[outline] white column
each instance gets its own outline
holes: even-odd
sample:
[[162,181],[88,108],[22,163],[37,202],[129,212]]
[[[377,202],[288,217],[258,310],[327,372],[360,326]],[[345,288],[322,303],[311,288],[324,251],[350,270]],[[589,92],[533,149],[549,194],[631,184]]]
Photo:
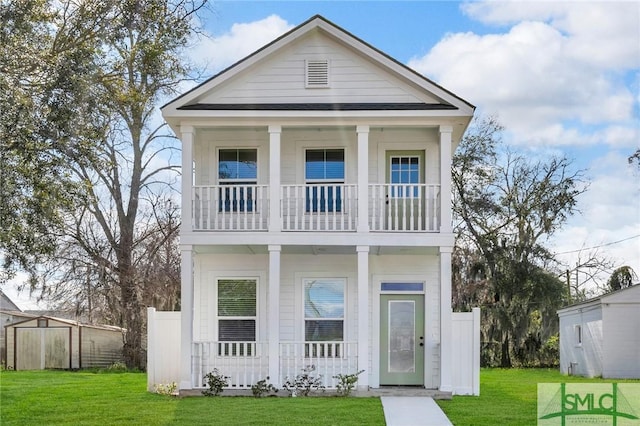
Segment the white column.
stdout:
[[369,377],[372,372],[369,369],[369,271],[369,246],[357,246],[357,283],[358,317],[358,329],[357,341],[358,347],[357,351],[358,355],[358,370],[366,370],[360,375],[357,384],[359,390],[367,390],[369,385]]
[[281,126],[277,125],[270,125],[268,129],[269,133],[269,232],[280,232],[282,224],[280,213],[280,197],[281,179],[280,175],[281,171],[281,164],[280,160],[281,154]]
[[268,353],[269,357],[268,366],[270,381],[276,388],[280,388],[279,347],[279,333],[280,323],[279,319],[280,293],[281,245],[268,245],[269,257],[268,292],[268,302],[267,313],[268,323],[267,327],[268,333]]
[[358,197],[357,210],[357,232],[369,232],[369,226],[368,197],[369,192],[368,183],[369,151],[369,125],[360,125],[356,127],[357,135],[357,185],[358,183],[357,192]]
[[440,233],[452,233],[452,210],[451,187],[452,145],[452,126],[440,126],[440,202]]
[[452,256],[452,247],[440,247],[440,310],[441,314],[440,335],[440,385],[439,390],[447,392],[452,391],[452,313],[451,294],[452,266],[451,262]]
[[194,280],[193,271],[193,247],[189,245],[184,245],[180,247],[181,253],[181,324],[180,343],[181,347],[180,354],[180,381],[179,385],[180,389],[192,389],[192,354],[194,305],[193,284]]
[[182,217],[181,232],[191,232],[193,229],[193,177],[193,153],[194,131],[193,126],[181,126],[180,131],[181,131],[182,151],[182,166],[181,189],[181,215]]

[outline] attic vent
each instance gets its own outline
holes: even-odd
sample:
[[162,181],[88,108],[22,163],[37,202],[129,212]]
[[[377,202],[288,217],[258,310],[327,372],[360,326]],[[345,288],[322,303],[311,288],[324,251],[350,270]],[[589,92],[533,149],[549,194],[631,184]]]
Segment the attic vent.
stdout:
[[329,60],[306,60],[306,87],[310,88],[321,87],[329,87]]

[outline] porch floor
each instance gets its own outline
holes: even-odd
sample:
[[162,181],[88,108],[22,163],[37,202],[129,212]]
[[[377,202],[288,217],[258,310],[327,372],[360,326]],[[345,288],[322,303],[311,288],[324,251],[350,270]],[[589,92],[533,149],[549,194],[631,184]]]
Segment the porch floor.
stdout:
[[[384,387],[362,391],[353,390],[351,395],[355,397],[428,397],[434,399],[442,399],[447,400],[452,398],[452,392],[443,392],[436,389],[427,389],[414,386],[384,386]],[[250,389],[225,389],[219,396],[253,396]],[[202,389],[194,389],[184,390],[180,390],[180,396],[202,396]],[[327,390],[324,392],[315,392],[310,395],[314,396],[331,396],[336,395],[335,390]],[[282,389],[275,395],[281,397],[288,397],[288,393]]]

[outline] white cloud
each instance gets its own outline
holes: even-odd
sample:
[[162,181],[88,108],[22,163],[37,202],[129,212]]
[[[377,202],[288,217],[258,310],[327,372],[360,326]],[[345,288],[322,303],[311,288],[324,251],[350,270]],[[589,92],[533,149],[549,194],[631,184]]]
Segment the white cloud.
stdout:
[[[630,83],[633,72],[640,68],[640,3],[530,2],[475,2],[462,6],[468,15],[485,23],[507,25],[506,31],[484,35],[462,33],[450,34],[442,40],[425,56],[413,58],[409,65],[485,110],[498,113],[502,122],[515,136],[515,142],[531,144],[579,144],[612,143],[616,146],[635,147],[640,136],[637,112],[638,104],[636,82]],[[598,132],[582,130],[582,124],[599,127]]]
[[206,35],[199,38],[189,52],[190,59],[200,66],[206,68],[208,73],[216,73],[229,66],[274,40],[292,28],[293,26],[277,15],[272,15],[261,20],[247,23],[235,23],[228,32],[217,36]]
[[[600,254],[615,262],[617,267],[625,264],[630,266],[640,274],[640,238],[635,238],[611,245],[604,245],[612,242],[624,240],[640,234],[640,204],[638,200],[640,188],[633,166],[628,165],[626,157],[613,153],[608,153],[602,157],[595,159],[590,168],[592,178],[590,189],[579,198],[579,207],[583,213],[571,220],[570,225],[562,229],[553,239],[555,251],[560,253],[588,247],[604,246],[599,249]],[[585,257],[587,251],[580,253],[570,253],[559,257],[570,265],[577,265],[579,256]]]

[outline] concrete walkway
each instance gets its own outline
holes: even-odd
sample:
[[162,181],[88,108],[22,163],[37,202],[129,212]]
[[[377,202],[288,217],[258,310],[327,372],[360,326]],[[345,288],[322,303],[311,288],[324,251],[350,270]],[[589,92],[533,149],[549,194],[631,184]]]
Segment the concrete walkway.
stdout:
[[383,407],[386,424],[388,426],[448,426],[452,424],[440,408],[431,397],[412,397],[382,396],[381,400]]

